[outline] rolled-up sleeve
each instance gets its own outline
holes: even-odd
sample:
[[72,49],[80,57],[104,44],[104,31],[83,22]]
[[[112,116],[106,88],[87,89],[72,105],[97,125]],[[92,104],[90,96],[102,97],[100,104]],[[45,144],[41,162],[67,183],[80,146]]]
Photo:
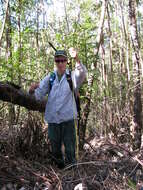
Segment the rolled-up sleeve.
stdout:
[[39,87],[36,89],[34,94],[36,99],[39,100],[43,100],[44,97],[48,94],[49,90],[49,79],[50,75],[49,74],[45,77],[44,78],[44,79],[40,81]]
[[87,70],[85,66],[81,63],[76,63],[75,69],[72,73],[72,78],[74,86],[75,89],[79,88],[84,81],[86,77],[87,73]]

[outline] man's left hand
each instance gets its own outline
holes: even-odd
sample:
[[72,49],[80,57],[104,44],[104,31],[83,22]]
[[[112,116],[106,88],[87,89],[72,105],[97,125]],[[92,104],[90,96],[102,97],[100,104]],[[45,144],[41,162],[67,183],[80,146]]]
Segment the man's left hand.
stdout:
[[79,62],[78,54],[75,48],[71,47],[70,49],[69,47],[69,53],[71,57],[75,59],[76,62]]

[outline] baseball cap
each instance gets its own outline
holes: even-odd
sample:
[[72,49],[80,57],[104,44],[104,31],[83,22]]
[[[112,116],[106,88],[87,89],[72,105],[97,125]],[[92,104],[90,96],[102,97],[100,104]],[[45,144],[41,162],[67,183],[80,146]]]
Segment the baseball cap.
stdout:
[[55,53],[55,57],[59,56],[63,56],[67,58],[68,56],[67,57],[67,52],[64,50],[57,50]]

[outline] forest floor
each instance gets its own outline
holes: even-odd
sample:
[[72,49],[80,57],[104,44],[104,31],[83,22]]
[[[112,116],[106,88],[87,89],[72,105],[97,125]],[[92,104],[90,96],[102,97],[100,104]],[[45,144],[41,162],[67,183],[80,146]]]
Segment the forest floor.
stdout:
[[[93,135],[92,137],[87,139],[84,147],[84,151],[80,153],[78,162],[75,166],[71,167],[67,167],[61,170],[59,170],[56,166],[52,164],[50,155],[49,151],[47,147],[48,143],[41,141],[43,147],[37,146],[33,136],[42,132],[32,132],[32,134],[28,134],[31,129],[27,129],[24,137],[24,131],[22,131],[24,141],[20,140],[20,135],[16,132],[11,133],[5,130],[0,135],[0,190],[61,190],[80,190],[84,189],[93,190],[128,190],[132,189],[141,190],[143,187],[143,150],[137,151],[130,151],[128,145],[119,143],[112,139],[108,138],[98,137]],[[44,134],[42,131],[43,137],[46,138]],[[25,138],[29,135],[28,139]],[[36,139],[38,138],[36,135]]]

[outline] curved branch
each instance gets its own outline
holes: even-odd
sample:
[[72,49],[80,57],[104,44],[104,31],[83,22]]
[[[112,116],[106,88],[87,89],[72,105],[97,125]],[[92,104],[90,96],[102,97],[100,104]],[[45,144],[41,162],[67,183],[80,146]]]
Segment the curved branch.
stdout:
[[7,82],[0,82],[0,100],[10,102],[14,104],[16,104],[24,107],[28,109],[29,110],[37,111],[42,112],[44,112],[45,111],[46,101],[37,101],[33,95],[31,95],[28,93],[24,91],[20,88],[17,86],[13,84],[13,85]]

